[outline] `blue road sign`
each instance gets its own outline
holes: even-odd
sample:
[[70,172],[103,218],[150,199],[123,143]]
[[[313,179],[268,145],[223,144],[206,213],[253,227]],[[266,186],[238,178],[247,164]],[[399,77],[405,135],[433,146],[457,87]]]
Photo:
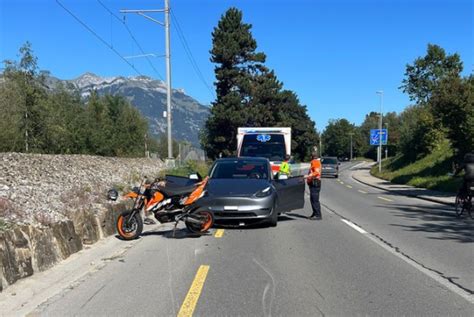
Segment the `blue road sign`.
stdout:
[[381,131],[378,129],[371,129],[370,132],[370,145],[379,145],[380,141],[380,131],[382,135],[382,145],[387,145],[388,133],[387,129],[382,129]]

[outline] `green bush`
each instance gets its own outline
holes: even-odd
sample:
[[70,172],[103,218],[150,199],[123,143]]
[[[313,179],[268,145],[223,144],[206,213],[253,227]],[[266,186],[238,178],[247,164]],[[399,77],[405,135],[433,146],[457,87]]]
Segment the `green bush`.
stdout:
[[159,177],[163,177],[166,175],[170,175],[187,177],[190,174],[196,172],[200,174],[203,177],[207,176],[209,171],[210,166],[210,162],[196,161],[188,161],[182,166],[171,169],[165,169],[161,171],[160,170]]
[[371,171],[372,175],[385,179],[398,184],[405,184],[417,187],[431,189],[448,192],[456,192],[463,180],[459,177],[451,177],[447,175],[452,169],[454,157],[450,144],[446,139],[436,146],[436,148],[429,154],[421,159],[414,162],[409,158],[399,155],[382,162],[382,172],[378,173],[378,167],[376,164]]

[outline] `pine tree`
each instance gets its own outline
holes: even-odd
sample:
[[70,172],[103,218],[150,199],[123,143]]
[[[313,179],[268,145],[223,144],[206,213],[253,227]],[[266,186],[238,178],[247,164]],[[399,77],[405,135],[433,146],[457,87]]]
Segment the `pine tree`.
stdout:
[[291,127],[293,136],[292,149],[297,159],[308,159],[312,148],[318,141],[314,123],[307,114],[306,107],[302,106],[295,93],[288,91],[282,91],[283,85],[277,78],[273,72],[264,65],[266,57],[263,52],[256,52],[257,44],[250,31],[251,25],[242,22],[242,12],[232,7],[221,18],[213,33],[213,48],[211,52],[211,61],[217,64],[215,71],[217,81],[216,86],[217,100],[212,104],[211,113],[201,137],[201,143],[210,158],[215,158],[221,153],[226,156],[235,154],[237,128],[247,126],[253,127],[276,126]]
[[238,127],[247,125],[251,116],[248,109],[252,95],[252,78],[255,73],[261,70],[265,61],[265,54],[256,52],[257,44],[250,31],[251,25],[242,22],[242,12],[235,8],[230,8],[221,18],[213,32],[213,47],[211,51],[211,61],[217,64],[215,71],[217,81],[216,86],[217,99],[212,105],[210,116],[205,126],[205,130],[201,138],[201,142],[209,157],[216,158],[221,152],[226,156],[232,155],[236,147],[236,135]]

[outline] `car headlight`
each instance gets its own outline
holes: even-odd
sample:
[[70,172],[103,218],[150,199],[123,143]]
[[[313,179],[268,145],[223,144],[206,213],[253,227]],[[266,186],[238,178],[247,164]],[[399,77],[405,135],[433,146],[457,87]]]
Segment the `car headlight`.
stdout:
[[270,186],[266,188],[257,192],[255,195],[257,197],[266,197],[271,195],[272,194],[272,190],[271,186]]
[[199,199],[208,195],[208,194],[207,190],[203,190],[203,191],[198,198]]

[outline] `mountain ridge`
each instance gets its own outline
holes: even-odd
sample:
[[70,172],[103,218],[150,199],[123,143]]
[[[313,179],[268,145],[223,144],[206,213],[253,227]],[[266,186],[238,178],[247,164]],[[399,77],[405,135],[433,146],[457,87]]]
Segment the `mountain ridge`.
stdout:
[[[125,97],[131,104],[137,108],[148,121],[151,135],[158,136],[167,131],[167,123],[163,113],[166,111],[166,83],[161,80],[156,79],[146,76],[120,76],[102,77],[91,72],[87,72],[73,79],[62,80],[51,75],[47,72],[44,73],[47,85],[50,89],[54,89],[61,83],[68,89],[76,90],[80,94],[82,98],[87,99],[94,90],[100,95],[110,94],[111,95],[119,95]],[[210,112],[209,106],[200,103],[191,96],[187,95],[183,88],[172,89],[172,110],[173,120],[172,133],[174,138],[180,141],[187,141],[195,146],[199,147],[199,134]]]

